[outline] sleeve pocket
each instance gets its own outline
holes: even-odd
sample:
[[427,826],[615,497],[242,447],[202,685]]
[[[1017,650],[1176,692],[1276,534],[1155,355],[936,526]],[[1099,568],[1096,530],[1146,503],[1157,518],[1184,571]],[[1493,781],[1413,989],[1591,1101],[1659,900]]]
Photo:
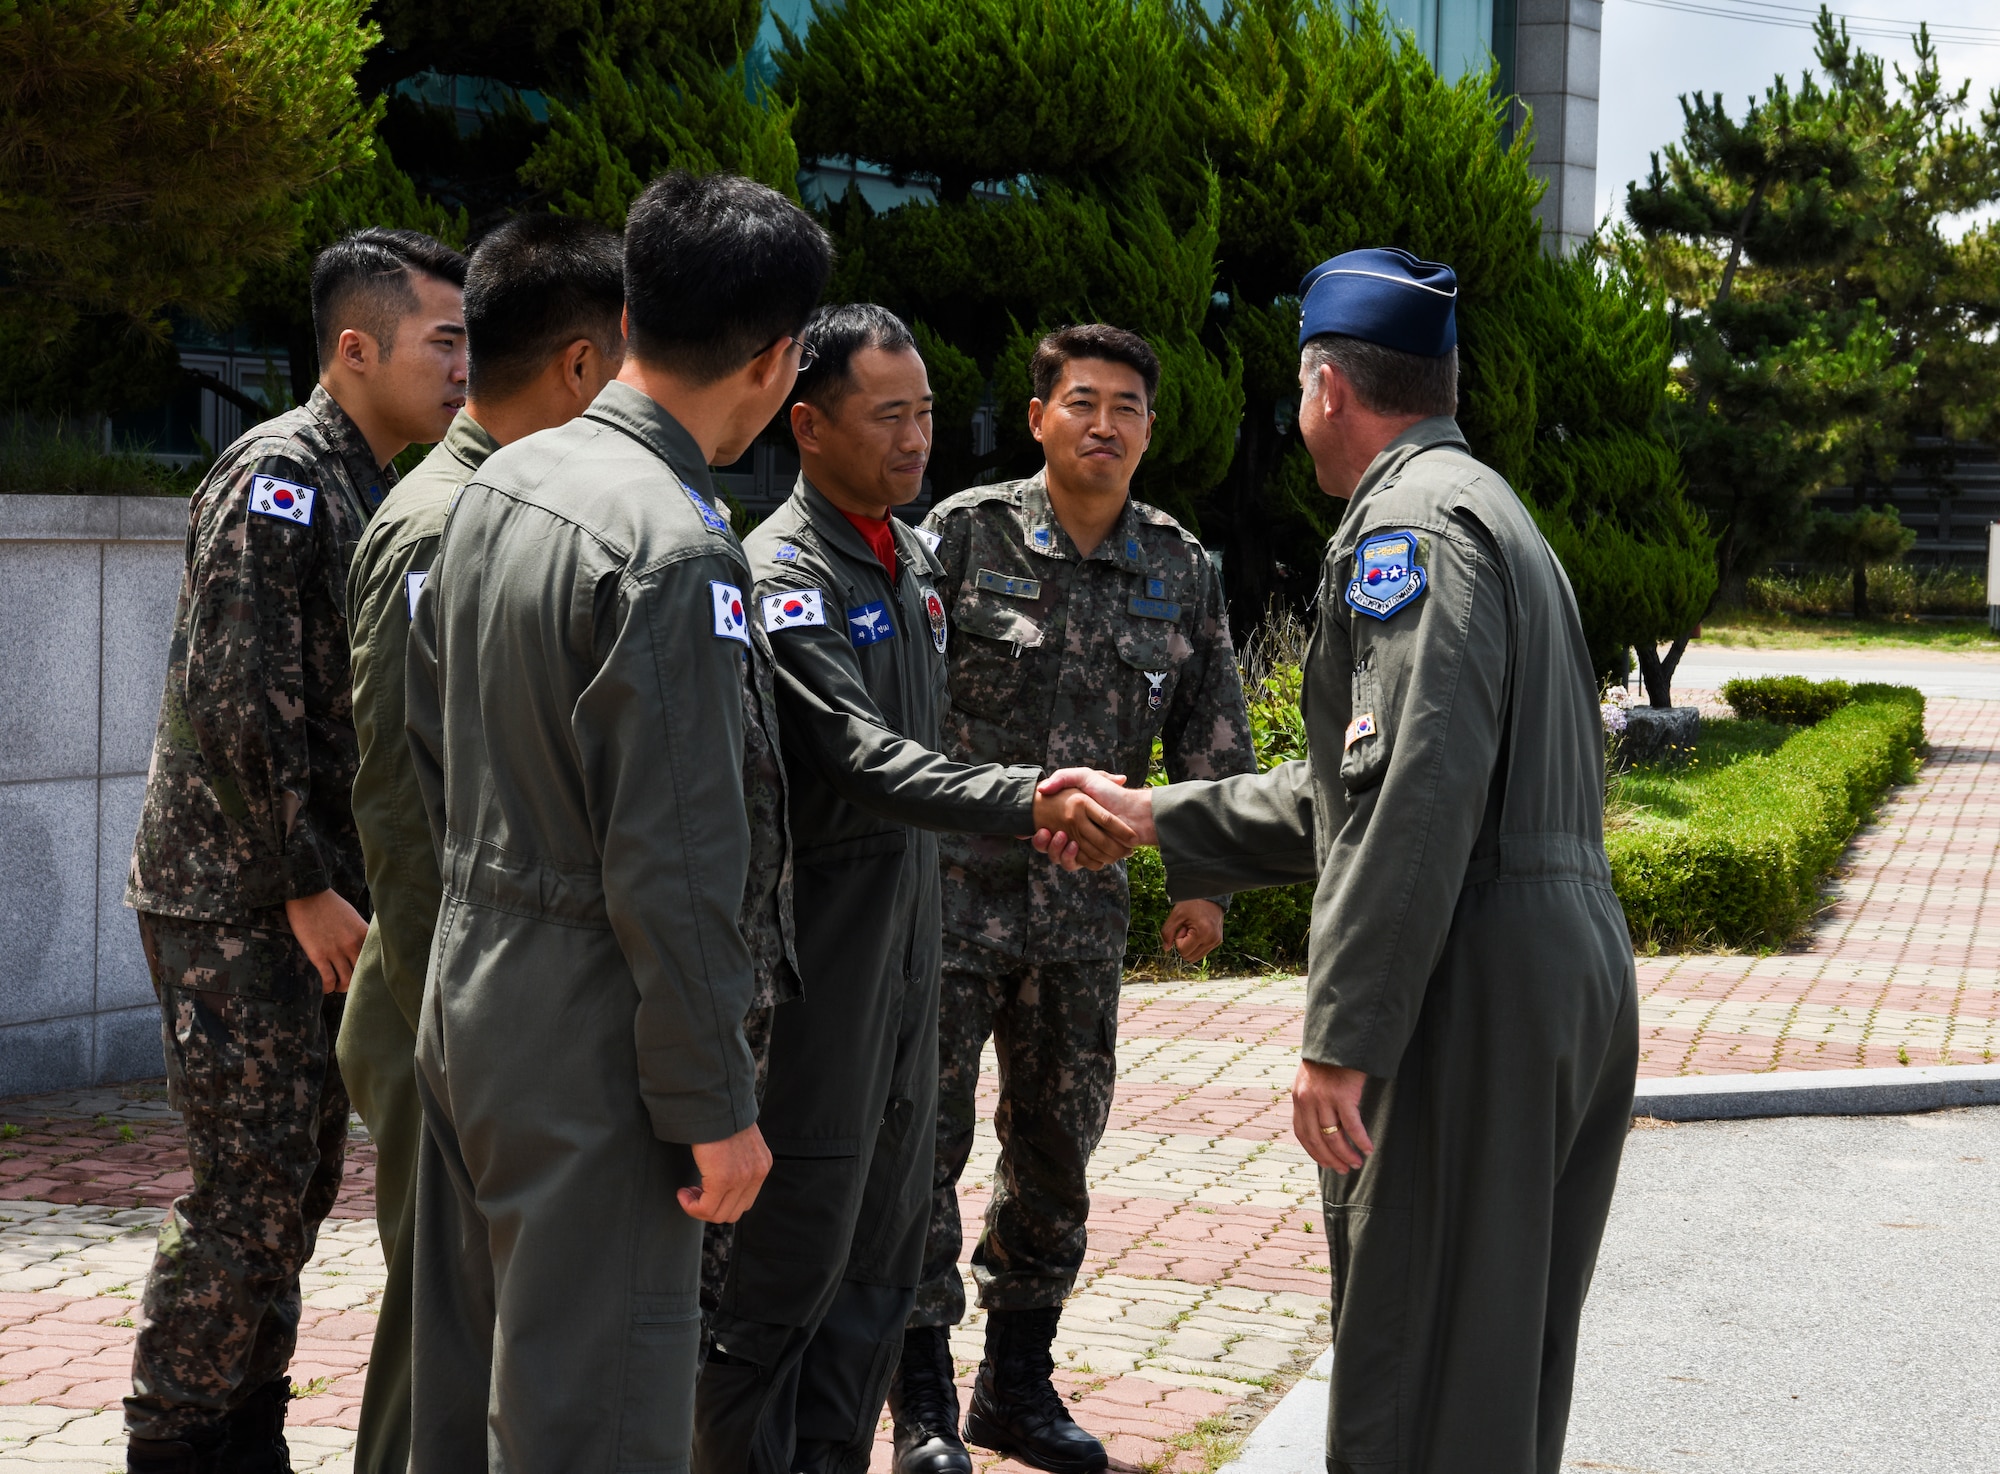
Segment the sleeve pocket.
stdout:
[[1377,786],[1383,778],[1389,759],[1391,738],[1384,725],[1381,684],[1369,660],[1357,664],[1352,683],[1351,721],[1343,738],[1344,746],[1340,767],[1343,785],[1350,795],[1359,795]]

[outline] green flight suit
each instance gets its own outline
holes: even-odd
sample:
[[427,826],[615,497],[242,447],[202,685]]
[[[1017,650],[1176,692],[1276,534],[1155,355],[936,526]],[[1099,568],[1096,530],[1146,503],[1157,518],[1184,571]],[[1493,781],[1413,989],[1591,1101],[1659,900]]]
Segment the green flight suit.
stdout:
[[1032,832],[1037,766],[962,765],[937,753],[945,706],[945,607],[934,587],[940,570],[922,533],[891,517],[898,571],[894,580],[844,514],[802,478],[790,499],[745,539],[756,582],[752,613],[772,639],[790,803],[802,999],[777,1010],[760,1122],[775,1162],[754,1206],[738,1226],[697,1407],[696,1466],[708,1474],[788,1474],[814,1445],[838,1467],[865,1469],[923,1263],[938,1083],[937,1042],[941,924],[937,829],[1019,838]]
[[348,573],[347,604],[359,756],[352,800],[374,909],[350,987],[337,1047],[340,1069],[376,1149],[376,1215],[388,1274],[369,1360],[355,1453],[355,1474],[403,1474],[408,1464],[410,1428],[411,1278],[418,1146],[423,1130],[415,1078],[416,1027],[442,887],[405,730],[405,655],[418,597],[437,548],[454,493],[498,447],[491,435],[463,410],[440,443],[396,487],[368,524]]
[[1181,897],[1316,878],[1303,1057],[1368,1072],[1361,1108],[1376,1150],[1358,1173],[1321,1175],[1333,1278],[1334,1349],[1327,1469],[1445,1474],[1557,1474],[1568,1412],[1579,1322],[1628,1129],[1638,1049],[1634,960],[1602,844],[1603,732],[1577,606],[1561,567],[1509,486],[1470,455],[1454,421],[1423,420],[1384,450],[1364,475],[1327,554],[1303,689],[1310,758],[1258,776],[1160,790],[1154,808],[1171,895]]
[[745,610],[749,565],[713,500],[712,481],[694,439],[648,396],[613,382],[581,417],[498,450],[459,493],[416,615],[408,662],[408,729],[445,882],[416,1047],[427,1134],[419,1165],[412,1470],[677,1470],[688,1463],[699,1346],[700,1223],[681,1210],[675,1191],[698,1180],[689,1146],[727,1138],[756,1122],[755,1069],[743,1026],[757,983],[741,917],[755,876],[766,899],[778,895],[782,823],[758,825],[743,783],[755,726],[767,737],[768,646]]

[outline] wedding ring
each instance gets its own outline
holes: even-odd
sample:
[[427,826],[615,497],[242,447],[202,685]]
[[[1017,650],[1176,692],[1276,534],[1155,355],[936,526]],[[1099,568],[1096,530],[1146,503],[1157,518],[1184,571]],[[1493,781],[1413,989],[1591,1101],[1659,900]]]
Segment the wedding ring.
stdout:
[[1321,1128],[1322,1134],[1329,1135],[1336,1135],[1341,1133],[1341,1126],[1335,1125],[1325,1126]]

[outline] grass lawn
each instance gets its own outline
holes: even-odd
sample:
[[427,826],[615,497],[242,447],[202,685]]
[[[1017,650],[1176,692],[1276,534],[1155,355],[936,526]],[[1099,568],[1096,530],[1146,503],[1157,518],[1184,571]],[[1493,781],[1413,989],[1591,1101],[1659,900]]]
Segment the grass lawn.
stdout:
[[1763,721],[1732,719],[1704,719],[1693,752],[1684,765],[1674,767],[1642,765],[1610,777],[1607,787],[1606,830],[1628,828],[1645,817],[1682,820],[1690,816],[1706,787],[1741,758],[1771,753],[1798,731],[1797,727]]
[[1730,648],[1765,649],[1919,649],[1943,652],[1973,651],[2000,654],[2000,636],[1991,631],[1984,616],[1944,617],[1920,620],[1903,616],[1858,620],[1845,616],[1810,616],[1731,610],[1703,622],[1699,644]]

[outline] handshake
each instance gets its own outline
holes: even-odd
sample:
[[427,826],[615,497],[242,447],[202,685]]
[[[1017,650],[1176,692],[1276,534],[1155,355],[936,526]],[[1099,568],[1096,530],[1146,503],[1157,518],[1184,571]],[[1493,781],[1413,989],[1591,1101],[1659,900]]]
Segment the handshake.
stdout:
[[1066,870],[1096,869],[1125,859],[1135,848],[1156,844],[1150,790],[1126,788],[1124,776],[1081,767],[1056,770],[1040,781],[1034,803],[1034,847]]

